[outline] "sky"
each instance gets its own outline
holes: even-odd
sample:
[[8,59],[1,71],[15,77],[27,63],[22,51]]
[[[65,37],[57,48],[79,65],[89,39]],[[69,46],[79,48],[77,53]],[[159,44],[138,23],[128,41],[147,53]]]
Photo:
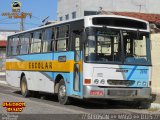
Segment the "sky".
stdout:
[[[32,18],[28,17],[24,20],[24,28],[25,30],[37,27],[38,26],[42,25],[42,20],[47,17],[49,16],[48,21],[53,21],[57,19],[57,0],[17,0],[20,1],[22,3],[21,10],[21,12],[31,12],[32,14]],[[8,19],[8,17],[4,16],[1,15],[4,12],[12,12],[11,3],[16,0],[0,0],[0,26],[0,30],[4,29],[7,30],[19,30],[20,28],[20,19]]]

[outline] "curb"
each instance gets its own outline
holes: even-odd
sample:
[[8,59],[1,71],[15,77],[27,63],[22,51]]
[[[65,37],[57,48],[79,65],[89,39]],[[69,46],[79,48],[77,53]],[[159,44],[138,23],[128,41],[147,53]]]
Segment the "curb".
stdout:
[[0,76],[5,76],[7,74],[4,72],[0,72]]
[[160,109],[160,104],[156,103],[151,103],[151,107],[149,108],[154,109]]
[[6,84],[4,85],[9,84],[5,81],[0,81],[0,84]]

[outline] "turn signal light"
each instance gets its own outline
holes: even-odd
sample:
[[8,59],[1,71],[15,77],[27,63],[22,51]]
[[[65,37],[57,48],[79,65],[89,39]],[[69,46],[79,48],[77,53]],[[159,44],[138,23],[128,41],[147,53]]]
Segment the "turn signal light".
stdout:
[[91,79],[85,79],[84,83],[87,84],[91,84]]

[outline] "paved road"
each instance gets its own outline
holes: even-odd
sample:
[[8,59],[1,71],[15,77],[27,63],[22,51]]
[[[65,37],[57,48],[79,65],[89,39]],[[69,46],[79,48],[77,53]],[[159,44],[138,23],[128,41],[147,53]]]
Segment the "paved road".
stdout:
[[[60,105],[57,100],[57,97],[50,94],[41,94],[37,97],[23,98],[20,94],[20,93],[19,89],[16,89],[7,85],[4,85],[0,84],[0,114],[4,115],[7,113],[5,109],[5,108],[2,107],[2,103],[5,102],[24,102],[26,103],[26,107],[24,109],[22,113],[15,113],[15,114],[20,116],[23,115],[23,116],[19,118],[24,118],[24,114],[29,117],[36,118],[39,116],[39,119],[46,119],[45,117],[49,118],[49,114],[52,119],[54,113],[54,118],[58,117],[59,118],[66,118],[66,116],[71,117],[70,119],[78,119],[75,117],[80,117],[78,118],[82,119],[82,116],[81,117],[78,115],[91,114],[101,114],[105,115],[120,114],[125,114],[129,115],[130,114],[137,114],[141,113],[144,114],[160,114],[160,111],[155,112],[147,111],[149,110],[134,109],[129,106],[122,104],[118,104],[121,102],[116,101],[109,105],[105,104],[97,103],[92,103],[83,101],[75,100],[74,101],[72,105],[68,105],[64,106],[65,105]],[[42,115],[40,117],[40,114],[44,114]],[[86,120],[86,116],[84,116]]]
[[5,81],[6,80],[6,76],[4,75],[0,75],[0,81]]

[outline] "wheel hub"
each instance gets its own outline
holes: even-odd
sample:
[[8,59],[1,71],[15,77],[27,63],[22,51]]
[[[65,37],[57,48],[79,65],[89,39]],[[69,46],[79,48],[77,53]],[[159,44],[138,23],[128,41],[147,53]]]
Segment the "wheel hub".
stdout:
[[60,86],[59,91],[59,95],[62,99],[63,98],[66,96],[66,88],[63,84],[62,86]]
[[23,81],[22,83],[22,92],[25,93],[26,91],[26,85]]

